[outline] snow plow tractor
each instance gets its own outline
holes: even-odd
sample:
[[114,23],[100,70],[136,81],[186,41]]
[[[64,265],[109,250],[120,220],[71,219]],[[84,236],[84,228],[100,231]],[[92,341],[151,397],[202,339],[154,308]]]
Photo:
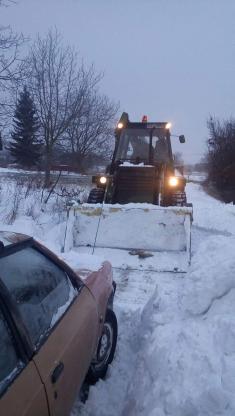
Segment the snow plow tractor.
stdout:
[[[175,168],[171,145],[170,123],[162,122],[148,122],[145,115],[142,122],[130,122],[127,112],[123,113],[115,131],[115,147],[111,163],[107,168],[106,173],[93,176],[92,181],[96,186],[91,190],[86,204],[73,207],[74,213],[74,243],[84,251],[90,250],[94,253],[105,253],[115,266],[119,267],[163,271],[184,272],[190,262],[191,248],[191,232],[192,210],[191,204],[187,204],[185,190],[186,180]],[[183,135],[178,137],[181,143],[186,142]]]

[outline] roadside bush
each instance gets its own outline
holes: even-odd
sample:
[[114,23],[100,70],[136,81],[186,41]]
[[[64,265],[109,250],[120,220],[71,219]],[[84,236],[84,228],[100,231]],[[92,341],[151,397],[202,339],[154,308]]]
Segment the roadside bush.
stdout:
[[208,151],[207,155],[208,163],[208,182],[214,186],[220,193],[223,198],[226,202],[235,202],[235,120],[233,119],[221,121],[215,118],[211,118],[208,122],[209,135],[208,144]]
[[8,181],[3,180],[0,184],[0,214],[1,220],[7,224],[11,225],[18,219],[25,216],[32,218],[35,223],[39,224],[48,220],[51,219],[56,223],[62,222],[66,217],[66,206],[71,200],[76,201],[80,200],[82,203],[86,198],[87,189],[80,188],[73,184],[54,184],[50,190],[44,188],[43,183],[43,177],[40,175],[31,175],[33,176],[7,180]]

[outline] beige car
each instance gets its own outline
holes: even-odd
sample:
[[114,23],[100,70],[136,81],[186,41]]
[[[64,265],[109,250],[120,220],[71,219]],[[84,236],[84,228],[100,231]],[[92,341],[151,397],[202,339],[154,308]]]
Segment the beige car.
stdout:
[[80,279],[77,273],[55,255],[30,237],[12,233],[0,232],[0,416],[64,416],[69,415],[77,394],[85,380],[92,383],[105,376],[109,364],[114,356],[117,337],[117,321],[112,309],[115,286],[113,282],[111,265],[106,261],[98,271],[89,273],[85,280]]

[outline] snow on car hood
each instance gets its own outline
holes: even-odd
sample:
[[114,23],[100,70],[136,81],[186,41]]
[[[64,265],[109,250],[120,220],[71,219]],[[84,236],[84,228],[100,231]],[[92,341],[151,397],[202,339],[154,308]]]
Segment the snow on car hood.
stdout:
[[105,260],[102,256],[98,256],[84,253],[81,253],[75,250],[70,250],[69,252],[63,253],[59,253],[59,257],[64,261],[83,279],[84,279],[92,272],[97,271],[102,268],[102,266]]

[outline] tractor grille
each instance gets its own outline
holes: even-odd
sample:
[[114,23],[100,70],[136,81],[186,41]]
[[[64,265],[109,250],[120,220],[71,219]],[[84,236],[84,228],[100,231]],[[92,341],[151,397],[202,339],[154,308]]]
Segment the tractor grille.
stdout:
[[114,203],[146,202],[151,203],[155,203],[157,198],[158,190],[158,179],[157,169],[154,167],[119,167],[117,172],[115,182],[115,186]]

